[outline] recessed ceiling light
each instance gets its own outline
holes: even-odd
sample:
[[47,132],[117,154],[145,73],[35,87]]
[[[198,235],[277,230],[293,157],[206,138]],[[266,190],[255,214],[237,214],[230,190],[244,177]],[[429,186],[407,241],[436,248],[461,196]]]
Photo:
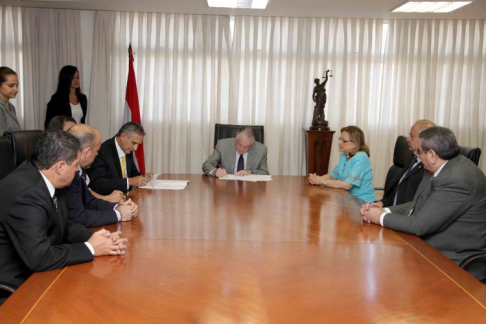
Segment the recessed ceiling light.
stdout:
[[207,0],[208,6],[210,7],[229,8],[260,9],[264,9],[267,7],[269,0]]
[[450,12],[462,7],[471,3],[476,0],[462,1],[463,0],[455,1],[420,1],[417,0],[413,1],[408,1],[404,3],[398,7],[392,10],[392,12],[412,13],[445,13]]

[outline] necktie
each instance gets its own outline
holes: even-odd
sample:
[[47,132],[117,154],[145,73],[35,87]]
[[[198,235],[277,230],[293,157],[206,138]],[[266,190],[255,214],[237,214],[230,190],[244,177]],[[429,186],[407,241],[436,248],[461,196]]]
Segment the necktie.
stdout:
[[418,162],[418,160],[417,156],[414,156],[414,157],[405,173],[403,175],[400,179],[399,182],[396,187],[395,191],[394,202],[393,204],[395,205],[397,204],[398,192],[399,187],[402,182],[405,178],[408,173],[413,169]]
[[57,206],[58,208],[57,201],[57,197],[54,195],[51,199],[56,212],[57,212]]
[[122,178],[126,178],[126,155],[124,155],[120,160],[122,174]]
[[244,159],[242,153],[239,158],[237,168],[237,172],[242,171],[240,170],[244,170]]
[[87,183],[86,173],[83,169],[83,171],[81,171],[81,175],[80,175],[86,185]]

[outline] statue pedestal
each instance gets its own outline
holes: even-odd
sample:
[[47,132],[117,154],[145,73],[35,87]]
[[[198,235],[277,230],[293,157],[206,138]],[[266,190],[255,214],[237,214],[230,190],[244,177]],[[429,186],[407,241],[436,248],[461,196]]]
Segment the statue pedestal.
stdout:
[[309,130],[303,129],[306,133],[306,141],[307,169],[307,173],[315,173],[319,175],[323,175],[328,173],[329,166],[329,162],[331,151],[333,135],[336,131],[322,130]]

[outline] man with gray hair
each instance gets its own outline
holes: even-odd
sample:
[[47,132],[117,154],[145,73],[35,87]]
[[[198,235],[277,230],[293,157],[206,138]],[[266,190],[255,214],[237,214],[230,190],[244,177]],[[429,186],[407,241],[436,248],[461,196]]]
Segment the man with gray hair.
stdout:
[[128,122],[122,126],[116,136],[106,141],[102,144],[98,155],[91,166],[87,171],[91,180],[89,186],[93,190],[102,195],[108,195],[114,190],[119,190],[125,193],[129,191],[133,186],[138,187],[146,185],[151,179],[152,174],[142,175],[137,168],[133,156],[133,152],[137,150],[138,146],[143,143],[145,132],[142,126],[135,122]]
[[419,185],[422,179],[424,172],[423,164],[419,156],[418,157],[415,153],[419,145],[419,134],[426,129],[436,126],[431,120],[418,120],[411,128],[407,141],[410,151],[410,155],[401,173],[400,171],[386,183],[383,198],[375,203],[377,207],[383,207],[392,206],[408,202],[412,200]]
[[262,144],[255,141],[255,136],[253,130],[250,126],[244,126],[238,132],[235,138],[222,139],[218,141],[213,153],[204,163],[202,167],[204,173],[209,176],[222,177],[228,174],[234,174],[237,176],[245,176],[251,174],[255,174],[268,175],[267,158],[267,148]]
[[122,221],[129,221],[138,214],[138,206],[130,200],[124,201],[117,204],[102,200],[95,197],[89,190],[87,185],[88,179],[86,174],[86,170],[93,162],[99,151],[101,144],[101,135],[96,129],[88,125],[80,124],[71,127],[68,132],[77,137],[81,144],[81,154],[78,169],[70,186],[65,188],[68,206],[68,215],[70,219],[76,223],[89,227],[98,227]]
[[[459,265],[464,259],[475,253],[486,251],[486,178],[482,171],[471,161],[459,153],[459,147],[452,131],[443,127],[432,127],[420,132],[420,144],[416,153],[421,159],[425,168],[428,172],[424,177],[418,188],[413,200],[407,203],[383,209],[366,204],[361,209],[361,215],[365,222],[378,224],[391,229],[417,235]],[[481,280],[486,279],[486,268],[470,271],[474,276]]]

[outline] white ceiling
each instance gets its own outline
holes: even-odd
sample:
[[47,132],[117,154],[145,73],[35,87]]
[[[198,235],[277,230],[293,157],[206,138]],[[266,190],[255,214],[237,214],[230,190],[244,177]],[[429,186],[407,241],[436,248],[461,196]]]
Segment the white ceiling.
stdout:
[[473,3],[451,13],[441,14],[398,14],[389,12],[406,0],[270,0],[269,6],[264,10],[219,9],[209,8],[205,0],[82,0],[82,2],[42,2],[38,0],[29,1],[23,0],[0,0],[0,5],[74,9],[89,10],[104,10],[150,12],[173,13],[208,14],[217,15],[247,15],[270,16],[306,17],[368,18],[401,19],[486,19],[486,0],[477,0]]

